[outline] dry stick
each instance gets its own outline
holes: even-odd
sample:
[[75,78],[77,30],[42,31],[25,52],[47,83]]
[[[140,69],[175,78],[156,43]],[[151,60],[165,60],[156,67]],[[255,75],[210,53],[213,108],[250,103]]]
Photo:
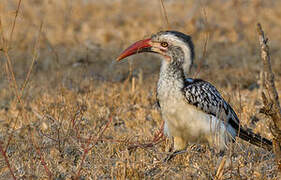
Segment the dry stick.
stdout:
[[35,146],[37,154],[40,156],[40,160],[42,165],[43,165],[45,171],[49,178],[50,179],[52,179],[52,175],[53,176],[51,172],[47,166],[47,163],[46,163],[39,147],[33,142],[34,147]]
[[[16,125],[17,123],[22,111],[19,111],[16,116],[15,120],[13,124],[13,127],[12,128],[8,128],[6,129],[6,133],[8,136],[10,129],[12,133],[15,129],[16,127]],[[9,145],[12,139],[12,134],[10,134],[10,135],[7,142],[6,146],[5,151],[7,151]],[[9,83],[10,88],[14,91],[14,89],[12,85],[12,83]],[[13,118],[10,118],[12,119],[8,122],[9,124],[10,125],[11,125],[13,121]],[[9,74],[7,67],[7,65],[5,69],[7,75],[8,74]],[[8,79],[8,82],[11,82],[11,80],[12,79]],[[1,24],[1,20],[0,22]],[[7,77],[9,78],[9,76]],[[15,92],[14,93],[15,95]]]
[[12,175],[13,179],[16,180],[16,178],[10,164],[8,158],[6,154],[6,150],[5,152],[2,146],[2,142],[0,142],[0,150],[4,158],[9,170],[11,175]]
[[166,22],[167,28],[170,29],[170,24],[169,23],[167,14],[166,9],[164,5],[164,4],[163,0],[160,0],[161,6],[163,10],[164,17]]
[[163,121],[159,130],[159,132],[154,135],[154,137],[153,142],[156,143],[160,140],[161,140],[161,139],[164,135],[164,131],[163,133],[164,130],[164,126],[165,122]]
[[[80,116],[80,118],[83,117],[84,113],[86,112],[87,108],[85,105],[79,105],[77,110],[76,111],[74,115],[71,119],[71,122],[69,126],[71,126],[71,129],[74,129],[76,134],[76,137],[78,141],[81,141],[82,138],[80,137],[79,128],[79,124],[76,123],[77,120]],[[80,123],[80,122],[81,121],[77,122]]]
[[[207,51],[207,47],[209,39],[209,33],[207,32],[206,31],[205,36],[206,34],[204,43],[203,48],[203,52],[202,57],[200,61],[196,72],[194,76],[195,79],[199,74],[201,69],[201,68],[203,64],[203,62],[206,57]],[[207,15],[205,8],[203,7],[202,9],[204,17],[203,19],[206,26],[208,24]]]
[[[24,108],[24,104],[22,100],[23,91],[29,79],[30,75],[35,59],[35,55],[38,54],[34,52],[32,64],[30,68],[29,72],[23,87],[21,95],[19,94],[19,90],[15,77],[14,72],[9,54],[8,53],[8,47],[4,47],[3,50],[5,56],[7,60],[6,65],[6,72],[8,77],[10,77],[10,84],[12,85],[14,93],[15,94],[19,104],[20,104],[22,108],[23,109],[18,112],[18,116],[22,115],[23,115],[25,119],[27,120],[28,119],[25,113],[24,116],[22,113],[22,112]],[[34,144],[38,154],[39,154],[41,162],[44,167],[45,170],[49,177],[52,177],[52,175],[47,167],[43,157],[37,145],[32,141],[33,145]],[[21,3],[21,0],[20,0],[18,4],[18,6],[13,24],[12,30],[10,36],[10,46],[11,44],[11,43],[15,26],[16,19],[18,15],[19,8]],[[5,40],[3,30],[2,31],[3,28],[1,27],[1,32],[3,44],[5,43]],[[11,140],[12,139],[10,135],[7,145],[6,150]],[[4,157],[6,156],[6,151],[1,150]],[[31,139],[33,139],[34,135],[32,130],[31,135]],[[40,31],[41,33],[42,25],[42,24],[41,23]],[[11,169],[10,170],[10,171],[13,177],[15,176],[13,175]],[[35,43],[37,44],[39,40]],[[40,35],[40,33],[38,38],[39,39]],[[7,160],[6,163],[9,163]],[[10,166],[9,164],[6,165]],[[36,49],[36,47],[36,44],[35,46]],[[36,52],[36,50],[35,48],[35,51]],[[1,21],[0,24],[1,25]]]
[[265,36],[261,26],[258,22],[257,29],[259,34],[261,50],[261,55],[263,62],[263,68],[265,75],[264,81],[269,94],[271,96],[269,100],[271,100],[274,106],[272,107],[276,108],[276,115],[278,118],[273,119],[278,121],[275,122],[278,128],[281,129],[281,118],[280,120],[281,113],[281,109],[280,107],[278,93],[275,86],[274,78],[274,74],[271,67],[271,62],[269,50],[269,46],[267,44],[268,40]]
[[15,28],[16,22],[16,20],[18,16],[19,9],[21,4],[21,0],[19,0],[18,5],[16,11],[16,12],[13,23],[12,28],[10,35],[10,39],[9,40],[11,46],[13,34]]
[[[31,131],[31,135],[30,140],[31,138],[31,143],[35,148],[37,153],[40,157],[41,164],[43,165],[45,171],[49,178],[50,179],[52,179],[52,175],[53,177],[52,173],[47,166],[47,163],[46,163],[39,147],[37,144],[37,143],[34,138],[35,137],[34,134],[34,129],[30,128],[31,127],[27,127],[31,129],[28,130]],[[54,140],[53,138],[52,140]]]
[[[23,92],[26,86],[27,85],[30,78],[30,75],[32,71],[34,64],[37,58],[37,49],[39,45],[40,36],[42,31],[43,23],[43,21],[40,26],[39,33],[38,37],[34,46],[34,48],[32,62],[29,69],[27,76],[23,85],[21,89],[21,91],[20,100],[23,96]],[[6,146],[6,150],[7,149],[9,145],[12,138],[11,139],[12,135],[13,134],[11,134],[8,140],[8,142]],[[17,123],[18,117],[22,114],[20,113],[17,114],[16,122],[14,124],[13,131],[15,128]]]
[[[5,44],[7,45],[3,47],[3,51],[5,56],[7,60],[6,65],[5,63],[6,69],[6,73],[9,80],[10,87],[12,87],[13,92],[18,100],[22,108],[24,108],[23,101],[22,103],[21,98],[19,94],[18,89],[17,83],[15,78],[12,66],[10,57],[8,53],[8,49],[6,40],[5,40],[3,28],[1,22],[1,18],[0,21],[0,31],[2,38],[3,44]],[[22,115],[22,111],[23,109],[22,109],[18,112],[16,122],[17,124],[18,117]],[[7,145],[8,145],[11,139],[10,137]],[[18,8],[19,8],[20,3],[19,1]],[[15,124],[13,129],[14,129],[16,125]],[[16,18],[13,20],[16,21]],[[17,18],[17,14],[16,12],[16,16]],[[26,119],[27,119],[26,115],[25,118]],[[15,27],[14,25],[13,28]]]
[[11,62],[11,61],[10,57],[6,48],[4,50],[4,54],[7,60],[6,65],[7,72],[7,76],[10,76],[11,77],[11,81],[9,82],[14,86],[12,86],[14,90],[13,90],[16,97],[18,101],[22,106],[23,107],[24,107],[22,103],[21,98],[18,91],[18,87],[15,77],[13,69]]
[[[132,149],[140,147],[142,148],[153,147],[155,145],[156,145],[165,140],[164,135],[164,126],[165,122],[163,121],[159,130],[159,132],[158,132],[154,135],[154,139],[153,140],[148,142],[148,143],[132,142],[128,143],[131,144],[132,145],[128,148]],[[127,143],[129,142],[125,142]]]
[[125,143],[131,145],[128,148],[128,150],[132,150],[138,148],[143,148],[143,149],[147,148],[152,147],[164,141],[166,139],[162,138],[164,137],[162,132],[161,135],[162,136],[156,137],[158,139],[151,141],[153,142],[149,141],[148,143],[142,143],[137,141],[135,142],[129,142],[125,140],[126,141],[122,140],[124,141],[120,140],[122,141],[119,140],[119,142]]
[[[11,61],[10,57],[8,53],[8,51],[9,47],[3,47],[3,51],[5,56],[7,60],[6,65],[7,70],[8,68],[8,72],[11,73],[6,75],[12,77],[12,82],[14,86],[14,88],[15,94],[22,107],[23,108],[24,108],[23,104],[19,95],[17,83],[15,77],[14,72]],[[16,23],[16,22],[18,15],[19,9],[21,4],[21,0],[19,0],[18,5],[17,7],[15,16],[13,22],[12,30],[11,30],[9,42],[11,46],[12,40],[12,39]],[[1,33],[3,42],[5,42],[4,34],[3,31],[3,27],[1,27]],[[8,46],[7,42],[6,45]]]
[[[18,121],[20,114],[19,112],[16,117],[15,122],[13,125],[11,133],[12,131],[13,133],[16,127],[16,125]],[[5,150],[6,152],[9,146],[13,136],[12,135],[14,134],[11,134],[8,139]],[[8,134],[10,130],[9,127],[8,129],[7,127],[6,134]],[[9,124],[11,124],[12,120],[10,120]]]
[[29,127],[31,132],[30,131],[31,138],[30,136],[31,142],[31,143],[35,148],[37,153],[40,157],[41,164],[42,164],[46,173],[49,177],[49,179],[52,179],[52,175],[53,177],[52,173],[47,166],[47,163],[46,163],[39,147],[36,141],[34,133],[34,129]]
[[203,47],[203,51],[202,58],[199,63],[198,67],[194,76],[195,79],[199,74],[201,70],[201,68],[203,64],[203,62],[206,56],[207,52],[207,47],[209,39],[209,33],[206,33],[206,35]]
[[[24,104],[21,98],[22,98],[22,93],[20,96],[19,91],[19,90],[15,77],[14,72],[9,54],[8,55],[8,51],[9,47],[4,47],[3,50],[5,56],[7,60],[6,64],[7,74],[8,77],[11,77],[12,81],[13,82],[9,82],[14,85],[14,94],[15,94],[19,104],[21,105],[22,109],[22,110],[18,112],[19,115],[23,115],[23,116],[27,122],[28,119],[25,113],[24,115],[22,112],[24,108]],[[39,153],[41,161],[45,169],[45,170],[49,177],[52,175],[48,169],[45,162],[44,163],[44,158],[43,158],[39,148],[38,147],[34,142],[33,139],[35,140],[34,137],[34,133],[32,129],[31,136],[31,140],[33,145],[35,145],[36,150],[37,148],[37,153]],[[16,22],[16,20],[18,16],[19,9],[21,4],[21,0],[19,0],[17,8],[15,17],[13,23],[12,29],[10,35],[10,46],[12,42],[13,33],[15,28]],[[1,27],[1,33],[3,42],[5,41],[3,31]],[[28,82],[29,78],[29,76],[27,76],[26,80],[26,84]],[[36,53],[33,54],[33,59],[35,59],[35,57]],[[41,25],[41,27],[40,32],[42,28],[42,23]],[[40,33],[38,38],[39,40],[40,35]],[[32,64],[32,68],[33,66],[33,65],[34,61]],[[23,87],[22,92],[24,89]]]
[[271,67],[271,62],[268,43],[268,39],[265,35],[261,25],[259,22],[257,25],[257,31],[259,36],[259,40],[261,48],[261,56],[263,63],[263,72],[264,74],[263,83],[267,92],[270,96],[266,97],[264,92],[262,92],[262,95],[264,106],[261,112],[271,117],[273,123],[271,126],[272,133],[274,137],[273,140],[273,149],[275,153],[276,157],[276,162],[278,166],[279,171],[281,172],[281,110],[278,97],[278,93],[275,86],[274,78],[274,74]]
[[128,145],[129,145],[128,150],[132,150],[138,148],[142,148],[144,149],[149,147],[153,147],[153,146],[158,144],[165,140],[163,135],[164,134],[160,132],[161,133],[157,133],[162,135],[157,136],[157,134],[152,141],[148,141],[147,143],[142,143],[138,141],[130,141],[127,139],[123,140],[125,139],[119,140],[121,139],[114,139],[105,137],[99,140],[106,141],[107,141],[115,143],[124,143]]
[[33,53],[32,62],[29,68],[29,70],[24,83],[21,89],[21,97],[23,97],[23,92],[28,83],[28,82],[30,78],[31,73],[35,62],[37,59],[38,53],[37,49],[38,50],[40,39],[42,32],[43,24],[43,20],[40,25],[39,32],[37,39],[34,46]]
[[[87,145],[84,149],[83,156],[80,164],[79,169],[75,178],[74,179],[78,180],[79,177],[82,169],[83,167],[84,162],[88,153],[94,146],[98,141],[105,131],[109,126],[110,125],[112,121],[112,117],[110,117],[107,123],[103,129],[93,141],[92,140],[92,136],[89,137]],[[89,147],[91,143],[92,141],[92,145],[93,146]]]
[[0,52],[3,51],[4,51],[5,43],[6,42],[3,31],[2,28],[3,30],[2,25],[2,19],[0,15],[0,34],[2,43],[1,41],[2,45],[1,49],[0,47]]
[[[40,36],[42,31],[43,21],[40,26],[39,33],[38,37],[34,46],[34,48],[32,62],[29,69],[27,76],[23,85],[21,89],[21,94],[19,94],[17,85],[16,81],[11,64],[11,61],[9,56],[7,50],[4,51],[6,57],[8,61],[7,60],[6,66],[8,77],[10,73],[11,76],[12,74],[12,79],[14,83],[13,83],[15,87],[14,88],[14,94],[16,94],[17,98],[20,103],[22,107],[23,108],[24,108],[23,101],[22,103],[23,92],[30,78],[30,75],[37,57],[37,49],[39,44]],[[17,117],[18,117],[22,115],[22,110],[18,113]],[[6,147],[7,148],[11,139],[10,137]],[[15,127],[17,122],[16,120],[13,130]],[[27,117],[24,118],[27,119]],[[15,119],[17,120],[19,118]]]
[[[2,38],[3,48],[1,49],[4,53],[7,58],[6,67],[7,76],[15,82],[14,84],[15,88],[13,90],[15,95],[17,94],[17,90],[15,89],[17,86],[16,84],[14,75],[9,74],[11,71],[11,63],[9,57],[7,57],[7,52],[9,48],[7,47],[7,43],[5,37],[4,38],[4,33],[1,18],[0,21],[0,31]],[[13,179],[17,179],[16,178],[11,168],[11,166],[7,157],[6,152],[3,148],[1,143],[1,150],[3,157],[4,155],[5,161],[10,171],[11,176],[12,174]],[[10,36],[12,36],[14,27],[15,27],[15,23],[18,13],[18,11],[20,6],[21,0],[18,4],[18,6],[15,18],[13,24],[12,32],[11,32]],[[10,79],[9,83],[12,88],[12,83]],[[9,142],[11,138],[12,137],[9,137]],[[12,78],[10,77],[11,75],[12,77]],[[20,113],[19,111],[18,115]]]
[[9,80],[11,87],[15,87],[13,89],[14,93],[16,96],[19,102],[20,102],[19,94],[18,94],[17,90],[18,88],[13,71],[10,57],[9,56],[7,51],[8,51],[7,43],[5,37],[4,38],[4,33],[2,23],[0,18],[0,32],[2,37],[2,41],[4,45],[3,50],[2,50],[7,60],[5,65],[6,67],[6,72],[8,77],[10,77],[10,82]]
[[[6,69],[5,67],[7,76],[9,79],[9,83],[10,87],[15,95],[17,95],[17,92],[16,88],[14,87],[13,86],[14,82],[13,84],[11,77],[9,76],[10,74],[9,67],[7,63],[6,64]],[[17,111],[19,112],[17,113],[15,121],[12,128],[12,131],[14,131],[16,127],[19,117],[22,116],[23,109],[19,110],[21,111]],[[12,134],[10,134],[10,135],[7,142],[5,150],[6,148],[6,151],[8,147],[10,143],[10,142],[12,139]],[[22,108],[23,106],[22,101],[21,103],[20,101],[21,106]],[[17,96],[18,99],[19,102],[20,100],[20,98],[18,98],[20,96]],[[9,123],[10,124],[12,123],[12,119]],[[11,129],[7,129],[7,133],[9,130]],[[27,118],[25,115],[25,119]],[[9,56],[8,57],[9,59]]]

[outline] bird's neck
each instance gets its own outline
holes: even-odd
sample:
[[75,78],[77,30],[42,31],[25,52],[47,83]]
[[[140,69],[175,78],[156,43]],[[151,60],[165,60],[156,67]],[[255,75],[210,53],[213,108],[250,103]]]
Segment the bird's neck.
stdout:
[[174,80],[175,81],[184,81],[184,71],[182,65],[182,64],[175,62],[170,63],[165,60],[163,60],[160,72],[160,79],[166,79],[170,81]]
[[178,63],[175,61],[171,63],[167,62],[166,60],[162,60],[162,64],[160,72],[160,76],[159,78],[157,92],[160,99],[159,100],[168,98],[169,97],[174,96],[178,96],[182,93],[182,89],[184,86],[184,78],[185,80],[184,71],[182,65],[183,64]]

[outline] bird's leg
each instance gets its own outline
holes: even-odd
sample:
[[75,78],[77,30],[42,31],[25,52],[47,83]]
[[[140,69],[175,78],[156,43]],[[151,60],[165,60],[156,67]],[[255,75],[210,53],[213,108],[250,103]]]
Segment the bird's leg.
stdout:
[[174,137],[174,151],[167,156],[164,160],[164,162],[170,161],[173,158],[177,155],[180,154],[187,152],[186,149],[187,144],[185,140],[180,137]]
[[181,137],[174,137],[174,150],[178,151],[181,150],[185,149],[187,145],[186,141]]

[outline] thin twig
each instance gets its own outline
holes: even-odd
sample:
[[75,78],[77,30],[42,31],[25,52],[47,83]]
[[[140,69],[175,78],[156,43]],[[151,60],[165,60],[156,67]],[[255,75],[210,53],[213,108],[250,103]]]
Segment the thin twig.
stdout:
[[[9,51],[10,47],[8,47],[8,43],[5,38],[2,23],[0,18],[0,31],[2,38],[1,37],[2,41],[3,47],[1,48],[7,60],[6,63],[6,72],[8,77],[11,77],[8,79],[10,79],[9,83],[12,88],[14,92],[14,93],[18,99],[18,101],[22,106],[23,108],[23,105],[21,101],[18,93],[18,89],[15,77],[12,66],[11,60],[8,54],[8,49]],[[9,42],[11,46],[14,29],[15,29],[16,21],[21,3],[21,0],[19,0],[16,12],[15,17],[13,21],[13,25],[11,30]],[[3,148],[1,143],[1,149],[0,147],[3,157],[4,155],[5,161],[8,167],[13,178],[14,179],[16,179],[14,174],[9,163],[8,159],[6,155],[6,150],[5,152]],[[12,134],[11,134],[8,140],[7,147],[5,148],[7,148],[10,142]],[[21,115],[21,111],[19,111],[17,116],[17,118],[20,113]]]
[[165,122],[163,121],[159,130],[157,133],[155,133],[153,140],[151,140],[145,143],[137,142],[139,141],[134,142],[130,142],[126,140],[120,141],[119,139],[119,142],[128,144],[129,145],[128,149],[131,150],[138,148],[142,148],[144,149],[150,147],[152,147],[164,141],[165,139],[165,138],[163,130],[164,132],[164,126]]
[[[103,129],[93,141],[92,140],[92,136],[89,137],[86,147],[84,147],[84,150],[81,162],[79,168],[79,169],[75,178],[77,180],[80,176],[81,171],[83,167],[84,162],[89,151],[91,151],[91,150],[102,136],[103,136],[103,134],[107,128],[108,128],[112,121],[112,118],[110,117],[107,123]],[[92,143],[92,146],[89,145]]]
[[32,61],[31,66],[30,64],[29,70],[24,83],[21,89],[21,97],[23,96],[23,92],[28,83],[34,64],[37,59],[38,55],[38,50],[40,39],[42,32],[43,24],[43,20],[40,25],[39,32],[36,42],[34,46]]
[[[16,12],[11,31],[9,41],[7,43],[4,37],[3,28],[1,25],[1,29],[2,41],[5,46],[3,47],[3,51],[6,58],[6,68],[7,78],[8,76],[10,80],[9,82],[11,86],[18,101],[18,102],[22,108],[21,109],[18,113],[18,116],[23,116],[23,117],[27,122],[28,120],[26,113],[22,113],[24,109],[24,102],[22,101],[23,91],[25,88],[30,78],[30,74],[31,72],[37,56],[37,47],[39,43],[41,31],[42,31],[42,27],[43,23],[41,24],[38,37],[36,41],[33,53],[33,58],[32,63],[29,70],[23,86],[21,90],[21,94],[19,93],[20,89],[18,87],[15,76],[12,64],[8,51],[11,47],[14,30],[16,25],[16,21],[20,7],[21,3],[21,0],[19,0]],[[52,176],[52,174],[47,167],[39,147],[38,146],[35,140],[33,130],[32,130],[30,138],[31,138],[32,143],[35,147],[38,154],[39,154],[42,165],[43,165],[46,172],[50,179]],[[11,139],[11,138],[12,133],[9,138],[9,143]],[[12,175],[13,175],[11,171],[10,171]],[[8,45],[9,42],[9,47]]]
[[2,142],[0,142],[0,150],[4,158],[9,170],[11,175],[12,175],[13,179],[16,180],[16,178],[10,164],[8,158],[6,154],[6,150],[5,152],[2,146]]
[[3,27],[2,28],[3,24],[2,26],[2,20],[0,15],[0,31],[1,39],[2,43],[1,41],[2,47],[0,49],[1,52],[4,52],[4,49],[6,40],[4,36]]
[[[203,46],[203,51],[202,56],[199,63],[197,70],[194,76],[195,79],[199,74],[202,66],[207,54],[207,50],[209,38],[209,32],[207,32],[209,31],[205,32],[205,38]],[[202,8],[203,14],[204,23],[207,27],[208,22],[207,18],[207,14],[205,9],[204,7]]]
[[[11,60],[8,53],[8,47],[6,46],[7,44],[4,34],[4,32],[1,20],[0,18],[0,31],[2,39],[3,44],[4,44],[3,50],[4,56],[5,54],[6,60],[7,60],[5,66],[6,64],[6,72],[8,77],[10,77],[9,81],[11,86],[11,87],[15,87],[13,89],[14,93],[16,96],[19,102],[20,102],[20,97],[18,93],[18,88],[15,77],[14,72],[12,66]],[[15,18],[14,22],[16,20]]]
[[[12,40],[12,39],[15,27],[16,23],[16,20],[18,16],[19,11],[21,4],[21,0],[19,0],[18,4],[17,5],[16,13],[14,18],[12,27],[10,35],[10,39],[9,40],[11,46]],[[7,48],[9,48],[8,46]]]
[[163,0],[160,0],[161,6],[163,11],[163,15],[165,19],[166,24],[168,29],[170,29],[170,26],[167,14],[166,9],[164,5],[164,4]]
[[40,156],[40,160],[42,165],[43,165],[45,171],[49,178],[50,179],[52,179],[52,175],[53,176],[51,172],[47,166],[47,163],[46,163],[39,147],[36,143],[33,138],[34,137],[33,130],[31,130],[32,138],[30,139],[33,139],[32,142],[33,140],[32,144],[35,146],[37,154]]

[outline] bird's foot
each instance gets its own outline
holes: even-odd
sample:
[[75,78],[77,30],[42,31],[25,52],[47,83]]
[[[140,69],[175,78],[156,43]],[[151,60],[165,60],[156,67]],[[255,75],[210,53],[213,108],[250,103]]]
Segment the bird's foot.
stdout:
[[175,157],[175,156],[179,154],[185,153],[188,151],[186,150],[181,150],[179,151],[175,151],[167,155],[163,160],[164,164],[165,163],[169,161]]

